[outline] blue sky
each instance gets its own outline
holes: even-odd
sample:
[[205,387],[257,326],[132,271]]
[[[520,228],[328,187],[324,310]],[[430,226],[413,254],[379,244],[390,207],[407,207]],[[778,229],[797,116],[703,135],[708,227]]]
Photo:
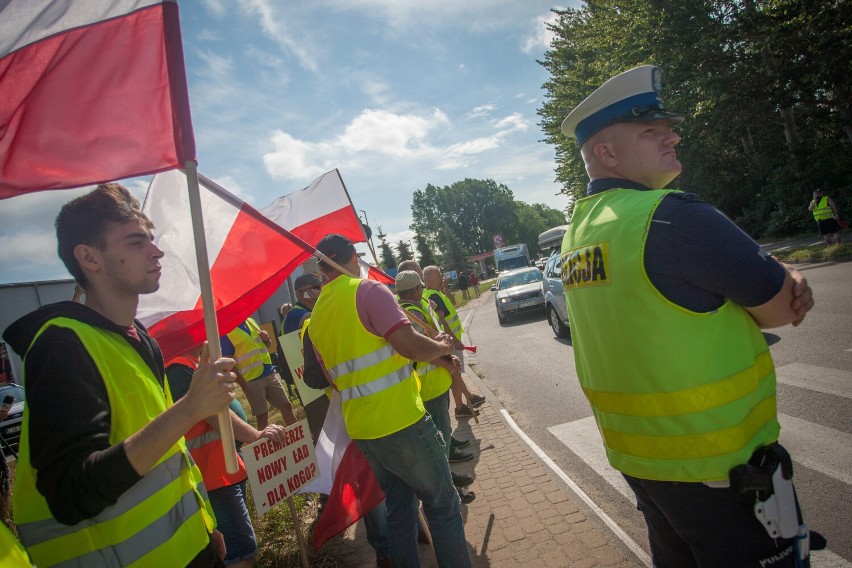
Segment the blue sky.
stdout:
[[[550,41],[545,25],[555,4],[538,0],[432,0],[423,3],[406,0],[287,1],[259,0],[195,0],[179,5],[199,170],[257,207],[303,187],[324,172],[338,167],[357,210],[364,210],[375,232],[379,224],[393,242],[411,239],[411,194],[429,184],[444,186],[465,178],[489,178],[510,188],[518,200],[564,209],[568,201],[554,181],[553,148],[543,143],[536,112],[542,102],[541,84],[549,78],[538,62]],[[56,256],[53,222],[60,205],[89,189],[32,194],[0,202],[0,283],[46,280],[69,277]],[[125,180],[141,201],[148,179]]]

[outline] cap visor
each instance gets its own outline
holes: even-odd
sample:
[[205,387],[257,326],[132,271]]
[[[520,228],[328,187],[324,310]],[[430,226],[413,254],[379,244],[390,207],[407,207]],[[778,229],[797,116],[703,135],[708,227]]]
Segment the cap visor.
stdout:
[[667,119],[673,124],[679,124],[684,121],[684,117],[675,113],[664,111],[649,111],[634,117],[628,117],[615,122],[642,122]]

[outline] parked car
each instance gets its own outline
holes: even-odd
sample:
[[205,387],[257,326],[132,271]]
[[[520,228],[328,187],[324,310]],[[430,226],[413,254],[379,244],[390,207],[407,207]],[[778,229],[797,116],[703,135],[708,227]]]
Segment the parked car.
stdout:
[[8,395],[14,396],[14,402],[6,419],[0,422],[0,442],[3,452],[7,459],[11,456],[17,456],[19,441],[21,434],[22,417],[25,403],[25,392],[24,388],[16,384],[8,383],[0,385],[0,402]]
[[510,316],[526,312],[542,312],[544,305],[544,299],[542,289],[542,272],[535,266],[505,271],[500,273],[496,283],[491,290],[496,292],[495,301],[499,322],[504,324]]
[[569,333],[569,322],[564,289],[561,278],[561,272],[562,260],[559,250],[555,250],[546,262],[543,273],[543,287],[545,310],[548,321],[556,336],[562,338],[567,337]]

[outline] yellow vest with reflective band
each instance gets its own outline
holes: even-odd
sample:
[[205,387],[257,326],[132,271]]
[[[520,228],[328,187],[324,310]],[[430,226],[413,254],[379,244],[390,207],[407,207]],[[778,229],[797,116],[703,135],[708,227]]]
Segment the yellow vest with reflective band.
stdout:
[[812,212],[815,220],[818,221],[822,220],[826,220],[834,217],[834,211],[828,203],[828,196],[823,196],[815,207]]
[[[427,401],[432,400],[442,395],[449,390],[452,384],[452,376],[447,369],[435,365],[431,362],[417,363],[417,374],[421,383],[421,387],[420,394],[423,401]],[[439,332],[442,330],[436,328],[431,316],[429,312],[425,311],[422,306],[411,303],[407,301],[401,300],[400,304],[403,309],[412,311],[418,317],[428,324],[433,329]]]
[[445,319],[451,329],[457,340],[462,341],[463,328],[454,305],[447,296],[440,291],[429,289],[424,289],[423,297],[427,299],[436,293],[441,298],[448,310],[448,314]]
[[645,191],[614,189],[577,201],[562,247],[562,276],[571,323],[575,362],[580,383],[592,407],[612,467],[634,477],[656,480],[695,482],[727,479],[730,468],[747,462],[756,448],[777,441],[780,426],[776,416],[776,380],[774,366],[763,334],[745,309],[729,301],[711,313],[696,313],[670,302],[651,284],[643,264],[646,237],[655,209],[670,190]]
[[247,333],[238,327],[227,334],[235,349],[234,357],[236,362],[236,367],[247,382],[260,377],[265,365],[271,365],[271,356],[259,335],[260,328],[252,318],[247,318],[246,323],[251,333]]
[[24,548],[2,521],[0,523],[0,568],[21,568],[33,566]]
[[395,433],[415,423],[426,414],[419,392],[419,381],[410,361],[401,355],[384,339],[368,331],[361,322],[357,312],[356,293],[361,280],[341,275],[324,286],[311,315],[310,332],[313,343],[320,355],[334,385],[341,395],[343,416],[349,436],[353,439],[376,439]]
[[[170,448],[150,470],[112,505],[93,517],[70,526],[60,523],[52,517],[46,501],[36,488],[36,473],[30,462],[28,412],[25,408],[14,496],[14,519],[22,541],[39,568],[60,564],[67,566],[184,566],[209,544],[209,534],[215,527],[215,520],[202,480],[202,475],[190,457],[182,438]],[[110,444],[115,445],[142,429],[172,404],[167,385],[163,388],[139,354],[121,335],[68,318],[58,317],[46,323],[35,336],[34,341],[50,326],[66,328],[74,332],[92,358],[105,384],[110,404]]]

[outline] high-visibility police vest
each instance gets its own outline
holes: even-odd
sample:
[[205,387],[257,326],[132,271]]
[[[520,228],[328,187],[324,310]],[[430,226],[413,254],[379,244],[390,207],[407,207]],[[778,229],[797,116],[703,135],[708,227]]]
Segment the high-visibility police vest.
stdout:
[[834,217],[834,211],[828,203],[828,196],[823,196],[815,207],[812,212],[815,220],[817,221],[826,220]]
[[[437,366],[430,362],[417,363],[417,374],[421,382],[421,387],[420,394],[423,401],[427,401],[432,400],[442,395],[449,390],[452,384],[452,376],[448,370],[442,367]],[[436,331],[440,332],[441,330],[435,327],[435,324],[430,313],[424,310],[421,305],[401,300],[400,304],[405,310],[409,310],[413,312],[420,318]]]
[[248,318],[245,322],[251,333],[247,333],[238,326],[226,335],[235,347],[234,357],[236,362],[236,367],[247,382],[261,377],[265,365],[271,365],[271,356],[259,335],[260,328],[252,318]]
[[[238,471],[232,474],[228,473],[226,469],[224,453],[220,433],[205,420],[202,420],[192,427],[185,436],[185,444],[195,462],[202,474],[205,487],[209,491],[236,484],[247,479],[247,472],[241,456],[237,454]],[[184,355],[171,359],[170,364],[180,364],[194,371],[198,368],[198,360]]]
[[577,201],[562,247],[562,276],[571,323],[575,362],[580,383],[592,407],[611,466],[629,475],[645,479],[694,482],[727,479],[730,468],[747,462],[756,448],[776,441],[780,430],[776,415],[776,380],[774,366],[763,334],[745,309],[729,300],[711,313],[697,313],[669,302],[651,283],[642,262],[648,230],[656,207],[670,190],[645,191],[614,189]]
[[0,568],[19,568],[32,567],[32,564],[25,550],[22,545],[14,536],[4,523],[0,521]]
[[374,439],[390,435],[415,423],[426,414],[419,391],[419,381],[410,361],[401,355],[383,338],[370,333],[361,322],[357,312],[356,293],[361,280],[341,275],[324,286],[312,312],[310,332],[313,343],[320,355],[332,381],[341,396],[343,416],[349,436],[353,439]]
[[447,296],[440,291],[425,288],[423,296],[426,298],[430,298],[433,294],[437,294],[443,301],[448,311],[448,314],[445,319],[457,340],[462,341],[463,328],[454,305]]
[[[187,452],[182,438],[170,448],[150,470],[112,505],[93,517],[70,526],[56,521],[51,514],[46,501],[36,488],[36,473],[30,462],[28,408],[25,408],[14,496],[14,519],[22,541],[37,566],[182,566],[192,560],[209,542],[209,534],[215,527],[215,519],[198,469]],[[76,334],[98,369],[108,392],[110,407],[110,444],[115,445],[139,431],[173,403],[167,386],[162,387],[140,355],[121,335],[68,318],[58,317],[47,322],[35,336],[34,341],[50,326],[69,329]]]

